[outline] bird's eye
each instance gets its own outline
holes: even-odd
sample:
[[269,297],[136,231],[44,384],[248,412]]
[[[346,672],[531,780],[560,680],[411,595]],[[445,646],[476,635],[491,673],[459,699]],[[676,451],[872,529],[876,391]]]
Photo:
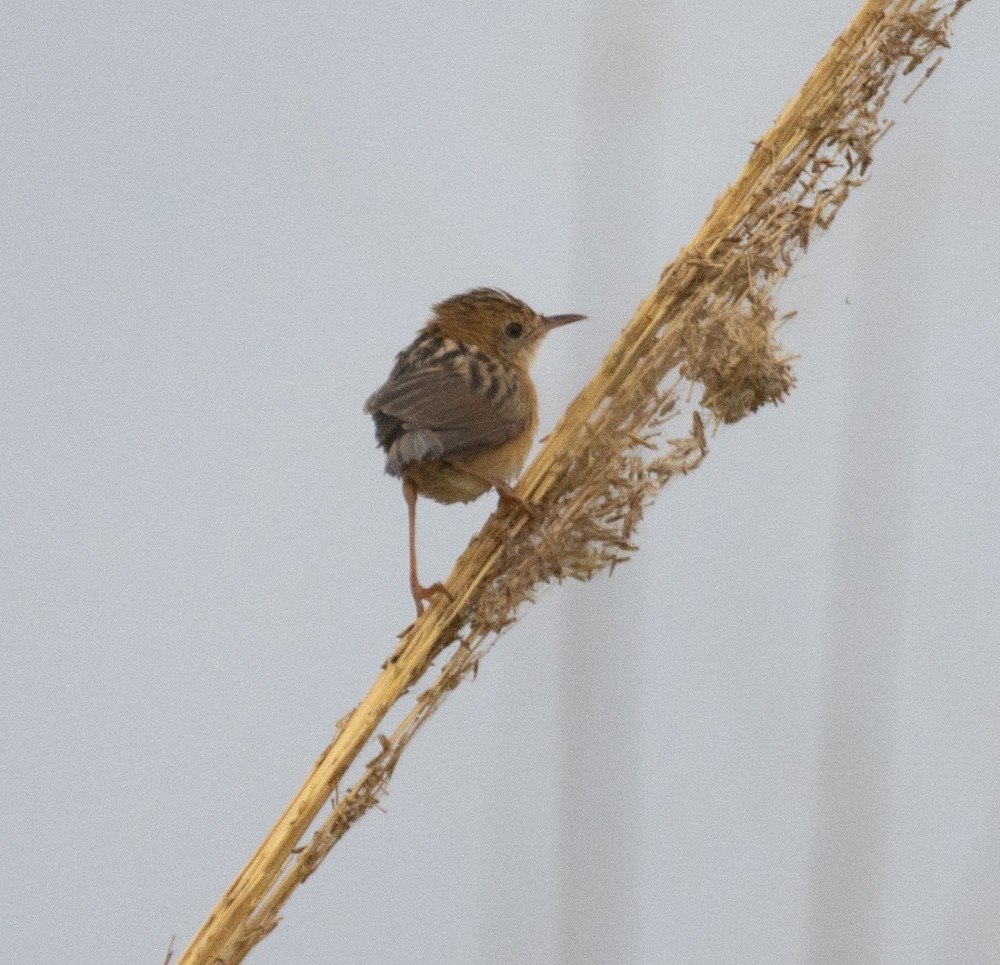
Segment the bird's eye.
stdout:
[[524,331],[524,327],[522,323],[518,322],[510,322],[505,329],[505,334],[511,338],[520,338]]

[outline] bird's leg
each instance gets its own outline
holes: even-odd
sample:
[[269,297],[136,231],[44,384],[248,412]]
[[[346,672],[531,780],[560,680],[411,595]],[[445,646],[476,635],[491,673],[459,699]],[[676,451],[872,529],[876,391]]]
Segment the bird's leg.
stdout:
[[416,606],[418,618],[424,611],[423,601],[432,602],[436,595],[442,593],[452,600],[451,594],[443,584],[439,582],[425,588],[419,582],[417,574],[416,535],[416,505],[418,492],[416,487],[408,478],[403,479],[403,493],[407,504],[409,525],[409,552],[410,582],[411,592]]

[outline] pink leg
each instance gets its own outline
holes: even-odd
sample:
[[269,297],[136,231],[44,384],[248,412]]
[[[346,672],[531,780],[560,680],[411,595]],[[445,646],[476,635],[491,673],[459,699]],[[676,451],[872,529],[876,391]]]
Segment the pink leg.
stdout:
[[425,588],[419,582],[417,572],[416,533],[416,506],[418,493],[415,485],[408,479],[404,477],[403,486],[404,497],[407,503],[409,527],[409,552],[410,582],[411,592],[416,606],[418,618],[424,612],[423,601],[432,602],[437,595],[442,593],[450,598],[450,593],[444,585],[439,582]]

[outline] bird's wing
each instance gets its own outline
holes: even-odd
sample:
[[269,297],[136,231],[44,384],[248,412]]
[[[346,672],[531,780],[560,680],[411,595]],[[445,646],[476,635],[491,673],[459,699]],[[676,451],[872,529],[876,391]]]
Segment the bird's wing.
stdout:
[[412,463],[429,458],[467,457],[503,445],[529,427],[530,412],[523,395],[524,388],[516,373],[505,370],[484,355],[461,354],[412,363],[403,355],[385,384],[367,400],[364,410],[375,417],[377,441],[387,452],[387,472],[399,476]]

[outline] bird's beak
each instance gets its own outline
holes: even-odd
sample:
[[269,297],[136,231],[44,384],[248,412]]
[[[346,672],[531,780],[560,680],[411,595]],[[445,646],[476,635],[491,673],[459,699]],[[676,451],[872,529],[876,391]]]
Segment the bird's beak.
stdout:
[[542,327],[547,332],[554,328],[570,323],[586,319],[586,316],[578,314],[560,314],[562,315],[542,316]]

